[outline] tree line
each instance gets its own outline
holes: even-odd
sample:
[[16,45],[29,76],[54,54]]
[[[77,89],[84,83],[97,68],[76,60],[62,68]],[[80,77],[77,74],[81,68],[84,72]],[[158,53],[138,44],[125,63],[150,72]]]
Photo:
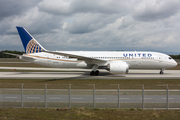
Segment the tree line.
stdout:
[[4,53],[4,52],[16,54],[22,55],[26,52],[22,51],[17,51],[13,50],[15,51],[9,50],[3,50],[5,51],[0,51],[0,58],[16,58],[16,56],[9,55]]
[[174,59],[180,59],[180,55],[169,55]]
[[[23,51],[17,51],[13,50],[15,51],[7,50],[3,50],[5,51],[0,51],[0,58],[16,58],[16,56],[14,56],[2,53],[4,52],[16,54],[22,55],[26,53]],[[180,59],[180,55],[169,55],[174,59]]]

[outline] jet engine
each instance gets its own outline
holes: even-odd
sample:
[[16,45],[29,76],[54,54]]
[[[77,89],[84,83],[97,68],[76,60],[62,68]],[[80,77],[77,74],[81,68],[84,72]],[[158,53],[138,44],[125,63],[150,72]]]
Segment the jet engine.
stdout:
[[125,62],[121,61],[114,61],[110,62],[107,66],[107,70],[112,73],[121,74],[125,74],[126,73],[127,74],[129,69],[129,65]]

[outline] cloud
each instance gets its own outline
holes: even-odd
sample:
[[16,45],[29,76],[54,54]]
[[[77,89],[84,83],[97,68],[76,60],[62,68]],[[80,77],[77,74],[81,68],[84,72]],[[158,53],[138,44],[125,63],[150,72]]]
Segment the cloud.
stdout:
[[103,2],[99,0],[53,0],[55,1],[47,0],[20,0],[16,1],[12,0],[0,0],[0,48],[2,49],[23,50],[16,28],[16,26],[24,26],[46,49],[53,50],[146,50],[170,52],[180,51],[179,45],[180,43],[179,36],[180,26],[180,21],[179,0],[135,0],[103,0]]
[[52,17],[52,15],[47,14],[40,12],[39,12],[37,7],[34,7],[24,13],[27,13],[22,16],[21,17],[17,16],[16,17],[12,16],[5,19],[0,23],[1,27],[0,28],[0,34],[17,34],[16,26],[20,26],[24,27],[30,31],[31,31],[32,34],[41,34],[55,32],[54,30],[59,28],[63,23],[58,21],[62,18],[58,17]]
[[180,1],[178,0],[170,0],[172,1],[166,0],[157,1],[155,0],[150,0],[152,1],[147,0],[147,1],[140,4],[135,9],[135,13],[134,11],[133,16],[136,20],[145,21],[152,21],[150,22],[154,21],[164,19],[174,15],[179,11],[180,7]]
[[111,17],[110,17],[106,15],[98,14],[94,14],[90,13],[90,14],[77,15],[74,19],[73,22],[69,23],[65,29],[67,31],[70,33],[75,34],[80,34],[87,33],[100,29],[105,26],[109,23],[113,22],[114,20],[114,18],[118,17],[115,15],[111,15]]
[[121,29],[122,29],[134,24],[135,21],[134,20],[132,16],[128,15],[126,16],[124,16],[122,21],[122,25],[118,28]]
[[45,0],[41,2],[38,6],[39,10],[43,12],[51,14],[57,15],[61,14],[59,15],[69,14],[70,12],[69,10],[70,0],[56,0],[52,2],[51,0]]
[[[39,4],[38,7],[40,11],[46,12],[50,14],[59,15],[70,15],[82,13],[95,13],[110,14],[119,13],[124,13],[126,12],[131,8],[127,6],[129,5],[129,4],[123,1],[109,0],[103,0],[103,2],[99,0],[58,0],[57,2],[57,0],[53,2],[49,0],[45,0]],[[123,12],[122,11],[123,9]]]
[[27,0],[17,0],[19,1],[11,0],[0,0],[0,17],[1,15],[0,20],[6,19],[5,18],[7,17],[19,15],[23,13],[37,4],[38,4],[38,2],[42,1],[40,0],[29,0],[31,1]]
[[58,16],[63,16],[65,19],[67,16],[71,16],[71,21],[67,23],[66,27],[64,30],[68,31],[69,33],[76,34],[82,34],[92,32],[102,28],[104,26],[116,20],[120,15],[125,14],[132,8],[128,7],[128,3],[122,1],[110,0],[99,1],[95,0],[78,0],[74,1],[70,0],[65,1],[63,0],[52,2],[45,0],[38,5],[39,10],[46,13],[51,14]]

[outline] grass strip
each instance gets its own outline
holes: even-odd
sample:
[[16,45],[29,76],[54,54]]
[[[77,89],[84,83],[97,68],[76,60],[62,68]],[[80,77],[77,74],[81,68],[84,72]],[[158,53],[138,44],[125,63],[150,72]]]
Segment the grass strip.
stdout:
[[138,120],[145,120],[143,119],[152,120],[150,119],[157,120],[162,120],[166,119],[179,120],[180,114],[180,110],[144,110],[131,108],[129,109],[98,109],[100,108],[93,109],[81,108],[65,109],[48,109],[28,108],[1,108],[0,111],[0,119],[4,120],[5,119],[28,119],[47,120],[53,119],[60,120],[91,120],[89,119],[98,120],[115,120],[119,119],[126,120],[133,120],[131,119]]
[[142,89],[142,84],[143,84],[145,89],[151,89],[149,88],[160,89],[166,89],[166,85],[168,84],[169,85],[169,89],[180,89],[180,79],[139,79],[0,79],[0,87],[2,88],[6,88],[10,87],[11,88],[20,88],[23,82],[24,86],[24,88],[35,88],[44,89],[44,87],[47,83],[48,87],[46,88],[51,89],[49,88],[56,89],[54,88],[61,89],[65,89],[69,87],[69,84],[71,84],[71,88],[74,89],[81,89],[85,88],[88,89],[92,89],[94,84],[95,84],[96,89],[117,89],[117,85],[119,84],[121,89],[125,88],[130,89]]

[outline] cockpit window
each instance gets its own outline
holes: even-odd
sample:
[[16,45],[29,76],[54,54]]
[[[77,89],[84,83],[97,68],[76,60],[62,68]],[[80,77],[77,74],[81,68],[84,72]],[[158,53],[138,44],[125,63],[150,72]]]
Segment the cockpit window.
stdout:
[[173,58],[169,57],[170,60]]

